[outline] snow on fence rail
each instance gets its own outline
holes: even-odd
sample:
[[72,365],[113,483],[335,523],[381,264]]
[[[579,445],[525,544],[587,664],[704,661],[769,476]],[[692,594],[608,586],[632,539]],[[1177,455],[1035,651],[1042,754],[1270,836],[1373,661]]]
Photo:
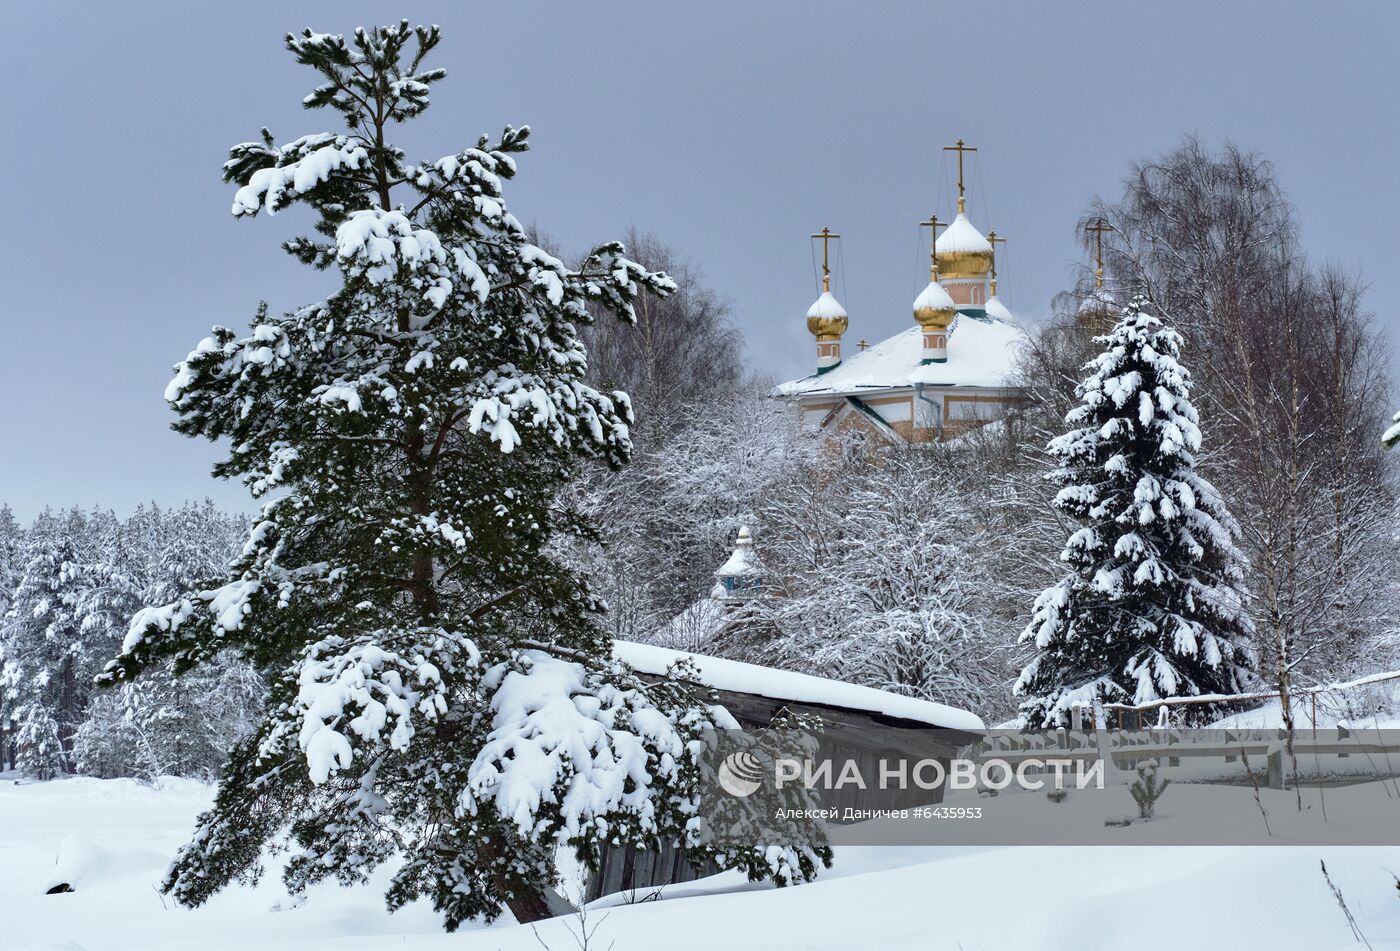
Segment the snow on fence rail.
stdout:
[[[1127,712],[1136,713],[1135,726],[1142,729],[1142,713],[1149,710],[1204,704],[1235,703],[1254,700],[1282,699],[1281,691],[1265,691],[1239,694],[1209,694],[1186,697],[1166,698],[1141,704],[1106,703],[1102,705],[1106,712],[1110,710],[1117,712],[1119,729],[1124,729]],[[1310,718],[1314,729],[1317,724],[1317,697],[1322,694],[1345,691],[1392,680],[1400,679],[1400,671],[1389,671],[1370,675],[1350,681],[1300,688],[1290,691],[1290,698],[1308,697],[1310,704]]]
[[[1225,725],[1189,730],[1171,727],[1164,716],[1172,707],[1282,699],[1279,690],[1228,695],[1218,694],[1163,699],[1142,704],[1104,703],[1099,709],[1088,705],[1072,708],[1070,726],[1038,733],[997,733],[987,736],[978,753],[979,760],[998,759],[1014,764],[1036,760],[1104,760],[1120,778],[1145,759],[1157,760],[1174,779],[1198,782],[1237,781],[1251,773],[1266,778],[1269,786],[1282,789],[1285,779],[1284,748],[1285,729],[1278,726]],[[1319,732],[1318,697],[1400,679],[1400,671],[1385,671],[1352,680],[1290,690],[1290,702],[1307,698],[1311,710],[1308,724],[1294,738],[1294,755],[1308,766],[1314,780],[1362,776],[1392,778],[1400,777],[1400,761],[1393,738],[1400,737],[1393,724],[1374,730],[1346,726],[1339,719],[1335,728]],[[1155,709],[1164,713],[1156,724],[1145,724],[1142,714]],[[1116,725],[1110,712],[1117,712]]]
[[[1053,761],[1090,763],[1101,759],[1113,767],[1106,775],[1119,783],[1130,781],[1138,764],[1151,759],[1174,781],[1199,782],[1239,782],[1254,774],[1273,788],[1285,788],[1284,729],[1189,729],[1154,727],[1148,729],[1091,732],[1062,728],[1041,733],[991,733],[980,743],[976,756],[979,762],[997,761],[1019,768],[1023,763],[1030,767],[1028,777],[1057,776]],[[1400,774],[1400,755],[1394,730],[1354,730],[1340,727],[1294,738],[1294,754],[1304,765],[1310,779],[1393,778]]]

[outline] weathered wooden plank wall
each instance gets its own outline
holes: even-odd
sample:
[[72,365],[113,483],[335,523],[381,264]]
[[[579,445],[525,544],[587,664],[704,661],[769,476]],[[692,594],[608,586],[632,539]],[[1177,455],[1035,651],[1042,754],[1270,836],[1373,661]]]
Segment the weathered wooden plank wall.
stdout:
[[[788,703],[751,694],[717,691],[717,698],[746,730],[766,728],[781,710],[820,717],[826,729],[819,739],[819,756],[840,764],[849,759],[856,761],[863,776],[871,783],[879,776],[880,759],[935,758],[947,769],[956,749],[979,739],[969,734],[941,730],[877,714],[823,706]],[[659,852],[612,848],[604,848],[598,872],[590,877],[585,897],[588,902],[608,894],[632,893],[642,901],[654,888],[691,881],[720,871],[712,862],[701,868],[693,867],[678,848],[668,844]],[[819,799],[827,808],[901,808],[942,802],[942,789],[862,790],[852,785],[839,789],[818,791]]]

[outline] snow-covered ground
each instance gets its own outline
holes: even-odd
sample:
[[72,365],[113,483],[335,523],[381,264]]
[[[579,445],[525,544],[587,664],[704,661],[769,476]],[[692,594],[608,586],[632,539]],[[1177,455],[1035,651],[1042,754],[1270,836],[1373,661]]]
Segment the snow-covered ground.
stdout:
[[[1326,950],[1359,948],[1318,867],[1323,859],[1363,932],[1375,949],[1400,947],[1400,894],[1388,869],[1400,870],[1400,848],[1316,847],[1191,848],[1165,847],[983,848],[839,847],[836,867],[816,884],[783,890],[747,885],[728,875],[666,890],[661,901],[629,904],[606,898],[590,915],[595,947],[627,950],[864,949],[938,951],[993,949],[1178,951],[1183,946]],[[152,887],[212,794],[208,786],[171,779],[155,790],[127,781],[80,779],[22,785],[0,779],[0,948],[33,951],[357,951],[361,949],[512,951],[577,948],[566,918],[526,929],[504,920],[489,928],[444,936],[431,909],[418,904],[391,916],[382,909],[383,878],[366,888],[317,887],[303,906],[291,908],[274,874],[254,888],[232,888],[194,912],[173,906]],[[73,882],[71,894],[43,894],[58,875]]]

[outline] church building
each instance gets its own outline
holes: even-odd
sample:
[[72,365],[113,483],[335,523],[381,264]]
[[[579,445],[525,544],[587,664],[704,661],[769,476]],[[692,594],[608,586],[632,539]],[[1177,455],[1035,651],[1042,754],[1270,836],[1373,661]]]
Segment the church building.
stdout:
[[776,386],[773,394],[800,407],[805,425],[831,435],[857,429],[896,443],[925,443],[949,439],[1000,416],[1018,400],[1018,391],[1006,381],[1024,334],[997,296],[995,245],[1001,241],[993,230],[984,236],[967,216],[962,164],[964,152],[976,150],[959,142],[947,150],[958,153],[958,200],[956,217],[945,227],[934,215],[920,224],[931,230],[930,281],[913,301],[911,326],[889,338],[843,358],[843,338],[849,327],[849,316],[830,290],[829,241],[840,237],[826,229],[812,237],[823,239],[822,294],[807,312],[807,325],[816,342],[816,364],[811,375]]

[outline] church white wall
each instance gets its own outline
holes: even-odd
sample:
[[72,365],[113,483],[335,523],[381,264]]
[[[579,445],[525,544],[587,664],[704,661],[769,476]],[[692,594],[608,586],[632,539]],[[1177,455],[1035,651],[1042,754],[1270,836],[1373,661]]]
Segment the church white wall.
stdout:
[[973,401],[953,399],[948,401],[946,409],[948,419],[963,421],[990,421],[1001,417],[1006,412],[1006,404],[1002,402],[986,400]]
[[900,400],[895,402],[876,404],[870,406],[881,418],[890,423],[909,421],[911,417],[911,406],[909,400]]

